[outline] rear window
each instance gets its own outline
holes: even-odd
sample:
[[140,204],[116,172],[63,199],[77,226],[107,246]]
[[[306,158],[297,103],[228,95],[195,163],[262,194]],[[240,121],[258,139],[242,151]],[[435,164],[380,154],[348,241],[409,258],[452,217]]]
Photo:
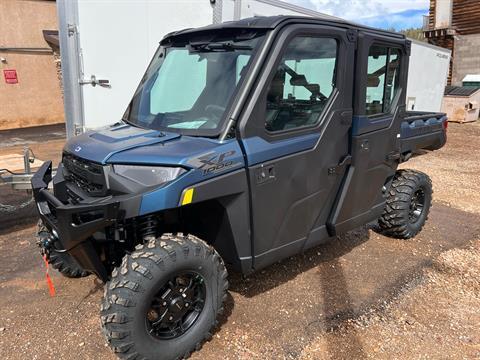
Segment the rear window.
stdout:
[[392,48],[374,45],[370,49],[368,60],[368,69],[366,93],[366,115],[377,115],[391,112],[393,102],[398,91],[399,79],[400,51],[396,48]]

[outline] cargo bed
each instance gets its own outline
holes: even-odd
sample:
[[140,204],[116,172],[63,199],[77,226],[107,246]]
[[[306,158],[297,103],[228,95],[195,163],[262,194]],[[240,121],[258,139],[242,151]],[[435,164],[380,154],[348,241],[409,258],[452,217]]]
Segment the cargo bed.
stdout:
[[407,158],[411,155],[421,150],[436,150],[441,148],[446,142],[446,132],[448,124],[448,120],[446,114],[442,113],[438,113],[411,111],[407,111],[406,116],[401,124],[400,141],[401,141],[400,146],[402,158]]

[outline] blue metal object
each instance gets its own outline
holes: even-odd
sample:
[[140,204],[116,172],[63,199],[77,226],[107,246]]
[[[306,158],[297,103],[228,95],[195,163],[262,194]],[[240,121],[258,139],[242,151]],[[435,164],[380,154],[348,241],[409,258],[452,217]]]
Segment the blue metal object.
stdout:
[[[93,132],[89,132],[71,139],[65,146],[65,150],[82,158],[104,164],[129,164],[159,166],[182,166],[188,170],[185,174],[166,185],[143,195],[139,215],[142,215],[179,206],[180,198],[183,190],[196,184],[223,174],[242,168],[246,165],[242,151],[236,139],[222,141],[201,137],[181,136],[177,134],[143,129],[127,125],[118,125]],[[275,141],[270,143],[258,137],[242,140],[250,166],[313,148],[319,138],[319,134],[315,133],[284,140]]]
[[164,133],[159,131],[142,129],[128,125],[120,125],[107,127],[97,131],[90,131],[69,140],[63,149],[84,159],[104,164],[113,155],[120,152],[138,147],[152,145],[166,142],[180,137],[180,134],[170,133]]
[[445,115],[440,115],[436,116],[433,116],[429,118],[410,121],[406,118],[407,121],[403,121],[401,124],[401,138],[403,139],[424,134],[429,134],[435,131],[442,131],[444,126],[444,122],[448,120]]
[[385,116],[374,118],[369,117],[365,115],[358,116],[354,116],[352,120],[352,135],[356,136],[386,128],[391,124],[393,120],[393,116],[389,114],[385,114]]
[[250,166],[303,151],[313,148],[319,139],[321,133],[317,132],[312,134],[304,135],[296,137],[272,142],[268,142],[260,137],[255,137],[244,139],[243,143],[245,150],[248,163],[248,166]]
[[[175,163],[176,159],[181,159],[176,163],[188,167],[191,169],[186,173],[166,186],[143,195],[139,215],[155,212],[165,209],[174,208],[179,206],[180,198],[183,190],[196,184],[215,177],[221,175],[243,168],[245,165],[242,152],[238,143],[235,139],[224,143],[217,142],[216,147],[212,148],[211,145],[206,149],[199,144],[206,140],[202,138],[195,138],[183,137],[181,141],[169,143],[159,149],[164,154],[158,158],[164,164],[171,164]],[[229,154],[229,156],[225,159],[229,165],[214,171],[206,172],[206,166],[216,166],[208,163],[214,164],[220,161],[222,154]],[[125,159],[138,156],[134,150],[134,154],[128,152],[124,154]],[[122,161],[122,157],[118,154],[115,159]],[[184,152],[179,152],[182,147]],[[189,148],[191,152],[187,154]],[[149,149],[153,151],[156,149]]]

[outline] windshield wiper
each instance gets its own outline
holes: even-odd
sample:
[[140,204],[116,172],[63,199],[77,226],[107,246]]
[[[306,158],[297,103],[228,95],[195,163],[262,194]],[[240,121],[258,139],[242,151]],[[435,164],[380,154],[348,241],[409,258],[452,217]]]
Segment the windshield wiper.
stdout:
[[247,45],[242,45],[236,44],[232,42],[212,42],[208,43],[202,42],[193,42],[189,44],[192,52],[204,52],[223,51],[246,50],[252,50],[252,47]]

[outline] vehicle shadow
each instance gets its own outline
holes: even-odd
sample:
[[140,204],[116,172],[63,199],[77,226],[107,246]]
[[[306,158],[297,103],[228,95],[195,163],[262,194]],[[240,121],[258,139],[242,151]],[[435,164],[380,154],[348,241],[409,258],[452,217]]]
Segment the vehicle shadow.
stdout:
[[235,305],[234,300],[230,292],[227,292],[227,296],[225,302],[224,300],[223,308],[224,308],[222,313],[218,318],[218,322],[216,331],[220,330],[224,324],[225,325],[227,323],[228,319],[232,313]]
[[245,278],[241,274],[233,272],[229,275],[230,283],[230,290],[246,297],[252,297],[272,289],[280,285],[293,279],[300,274],[306,271],[339,258],[369,240],[369,226],[364,226],[334,239],[329,242],[310,249],[305,252],[280,261],[271,265],[264,269]]
[[[311,341],[320,333],[326,334],[339,328],[345,320],[358,316],[348,289],[348,283],[340,259],[344,255],[369,240],[369,227],[364,226],[334,239],[330,242],[311,249],[302,254],[294,256],[274,264],[261,271],[250,276],[246,279],[238,274],[231,274],[230,279],[230,290],[246,297],[251,298],[285,283],[302,273],[313,268],[318,268],[318,285],[313,283],[313,287],[317,287],[321,298],[312,313],[317,315],[305,327],[305,333]],[[366,358],[361,342],[354,329],[350,329],[343,337],[328,337],[326,343],[328,354],[336,358],[341,358],[344,351],[348,348],[348,353],[351,358],[360,359]],[[235,304],[228,304],[233,308]],[[302,349],[298,349],[299,354]]]
[[[323,296],[325,315],[324,319],[317,322],[323,330],[328,329],[332,331],[338,328],[342,323],[344,319],[351,319],[357,316],[348,287],[344,270],[338,258],[335,258],[328,262],[329,266],[325,266],[319,271],[321,292]],[[364,351],[360,338],[353,327],[350,327],[348,332],[344,332],[344,336],[338,336],[330,338],[326,342],[328,353],[334,358],[343,358],[342,353],[347,349],[349,359],[366,359],[367,355]],[[343,310],[338,312],[335,310],[339,307],[338,302],[343,302]],[[310,322],[307,328],[312,326],[314,322]]]

